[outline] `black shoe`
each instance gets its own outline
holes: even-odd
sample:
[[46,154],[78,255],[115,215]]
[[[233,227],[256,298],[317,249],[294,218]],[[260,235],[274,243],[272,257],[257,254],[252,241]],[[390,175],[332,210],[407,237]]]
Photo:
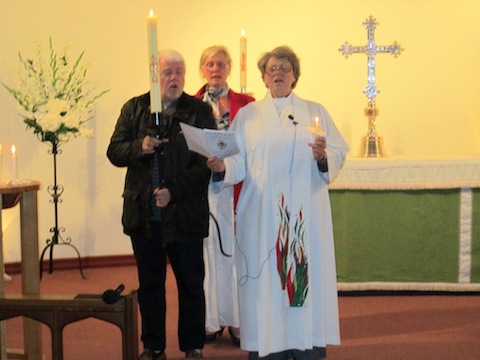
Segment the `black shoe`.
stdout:
[[154,350],[146,348],[140,356],[138,360],[166,360],[166,356],[164,351],[159,352],[155,352]]
[[240,346],[240,337],[236,335],[232,329],[232,327],[230,327],[228,328],[233,344],[236,346]]
[[212,342],[216,340],[217,336],[222,336],[224,329],[224,327],[221,327],[220,330],[217,331],[212,333],[206,333],[205,340],[205,342]]
[[195,359],[203,359],[202,352],[199,350],[187,350],[185,353],[185,358],[186,360]]

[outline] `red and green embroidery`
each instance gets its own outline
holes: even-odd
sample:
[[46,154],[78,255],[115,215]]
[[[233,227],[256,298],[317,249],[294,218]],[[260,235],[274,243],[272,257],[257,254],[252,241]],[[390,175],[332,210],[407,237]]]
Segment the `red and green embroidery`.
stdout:
[[277,268],[281,284],[281,289],[287,291],[290,306],[303,306],[307,296],[309,287],[308,266],[308,257],[305,248],[305,220],[303,216],[303,210],[300,208],[293,227],[293,231],[290,231],[290,213],[286,203],[284,194],[281,194],[280,200],[278,205],[279,215],[279,221],[276,244]]

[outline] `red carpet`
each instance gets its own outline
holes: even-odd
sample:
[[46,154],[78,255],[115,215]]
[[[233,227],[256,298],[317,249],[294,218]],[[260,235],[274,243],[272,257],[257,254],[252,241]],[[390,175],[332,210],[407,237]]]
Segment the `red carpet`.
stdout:
[[[472,295],[444,295],[395,296],[340,296],[340,307],[342,346],[327,348],[328,360],[398,360],[402,359],[423,360],[469,360],[480,359],[480,296]],[[131,266],[110,268],[90,268],[83,271],[88,279],[82,279],[78,270],[58,270],[51,274],[45,273],[41,282],[41,294],[101,294],[107,289],[114,289],[122,282],[125,286],[125,293],[137,287],[136,268]],[[121,345],[120,330],[110,324],[94,319],[87,319],[67,326],[64,331],[64,360],[102,359],[113,360],[121,360]],[[176,335],[176,322],[178,310],[176,300],[176,289],[173,275],[169,271],[167,301],[169,315],[167,322],[168,329],[167,352],[168,360],[179,360],[185,357],[179,350]],[[247,354],[233,345],[228,335],[224,333],[215,343],[207,344],[204,350],[204,358],[214,360],[247,360]],[[23,347],[22,323],[20,318],[7,320],[7,348],[19,348]],[[43,350],[46,359],[51,359],[49,328],[42,324],[42,338]],[[21,275],[13,275],[13,281],[6,283],[6,293],[19,293],[21,289]]]

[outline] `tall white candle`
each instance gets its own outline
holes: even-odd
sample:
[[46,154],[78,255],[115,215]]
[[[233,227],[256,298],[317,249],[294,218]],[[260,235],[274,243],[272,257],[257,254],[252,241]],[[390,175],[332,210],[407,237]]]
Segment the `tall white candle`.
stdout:
[[0,184],[2,183],[3,177],[3,159],[2,146],[0,143]]
[[150,93],[151,109],[151,113],[157,113],[162,111],[162,106],[160,82],[159,63],[158,51],[157,36],[157,22],[158,18],[151,9],[150,12],[146,19],[147,24],[148,44],[149,69],[150,79]]
[[246,89],[247,82],[246,67],[246,42],[245,29],[242,29],[241,33],[240,44],[240,85],[242,92]]
[[15,145],[12,145],[11,149],[12,167],[12,183],[15,184],[17,183],[17,162],[16,149]]

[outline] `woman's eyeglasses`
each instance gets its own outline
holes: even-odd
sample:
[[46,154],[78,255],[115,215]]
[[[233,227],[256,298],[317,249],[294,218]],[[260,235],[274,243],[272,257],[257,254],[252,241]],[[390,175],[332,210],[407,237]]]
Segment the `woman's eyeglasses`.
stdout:
[[276,74],[274,73],[278,70],[284,74],[286,74],[293,70],[292,69],[291,66],[286,65],[282,64],[283,65],[274,65],[267,68],[266,67],[266,72],[271,75]]

